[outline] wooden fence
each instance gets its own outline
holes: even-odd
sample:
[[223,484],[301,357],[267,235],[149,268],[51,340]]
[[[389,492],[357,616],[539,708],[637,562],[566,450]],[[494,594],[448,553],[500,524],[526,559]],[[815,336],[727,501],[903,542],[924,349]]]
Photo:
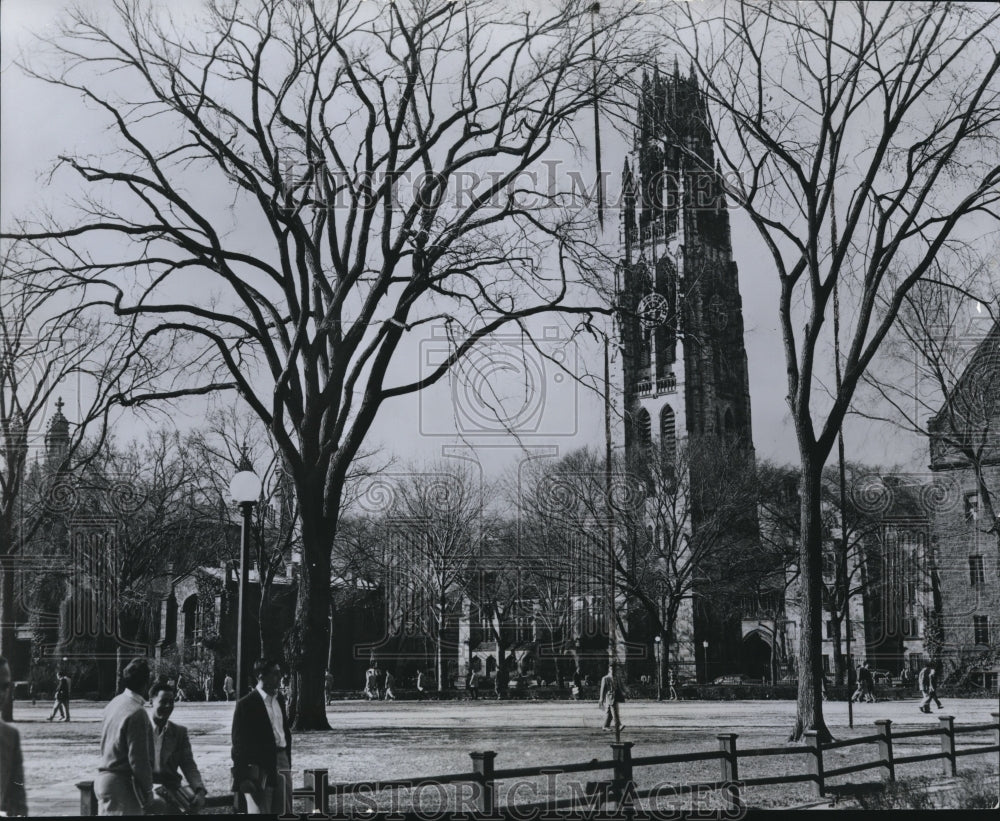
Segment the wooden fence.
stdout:
[[[609,779],[588,781],[569,798],[515,804],[519,810],[597,809],[611,801],[620,806],[663,795],[663,784],[650,789],[639,789],[635,776],[636,768],[675,763],[718,761],[717,779],[670,785],[673,792],[719,790],[724,805],[733,811],[740,809],[740,788],[810,781],[817,796],[825,796],[828,780],[866,770],[878,770],[885,781],[896,781],[896,766],[940,759],[944,776],[955,776],[959,757],[1000,753],[1000,713],[992,713],[993,723],[955,726],[953,716],[940,716],[937,728],[893,733],[891,720],[875,720],[875,734],[821,744],[815,731],[806,732],[806,745],[739,749],[735,732],[717,734],[718,749],[692,753],[632,757],[633,742],[611,743],[611,759],[561,765],[496,769],[496,752],[471,752],[472,772],[393,780],[330,784],[327,769],[305,769],[303,786],[293,790],[293,798],[305,803],[300,812],[320,814],[329,813],[332,799],[339,815],[344,811],[343,800],[348,797],[366,796],[371,801],[376,794],[389,790],[412,789],[425,785],[467,784],[472,786],[458,810],[494,816],[497,809],[497,781],[549,777],[571,773],[612,773]],[[804,756],[805,772],[744,779],[739,778],[740,759],[778,755]],[[848,766],[825,769],[824,752],[863,745],[876,745],[878,757]],[[903,756],[894,755],[893,742],[916,738],[938,738],[940,747],[932,752]],[[95,815],[97,810],[92,781],[79,782],[81,815]],[[959,748],[955,740],[963,734],[993,731],[995,744]],[[235,807],[233,794],[210,796],[207,807]]]

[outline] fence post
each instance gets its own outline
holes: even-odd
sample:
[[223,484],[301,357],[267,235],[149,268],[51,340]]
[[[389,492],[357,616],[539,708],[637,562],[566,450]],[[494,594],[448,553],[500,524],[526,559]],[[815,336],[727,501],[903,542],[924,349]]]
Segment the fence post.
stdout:
[[822,748],[817,731],[813,730],[805,730],[806,741],[808,745],[812,750],[811,763],[811,773],[813,777],[814,788],[818,796],[824,796],[825,792],[824,779],[824,771],[822,753]]
[[[315,818],[327,818],[328,798],[329,787],[328,782],[328,769],[305,769],[303,779],[304,785],[300,788],[296,788],[292,791],[294,797],[305,799],[305,813]],[[286,813],[296,818],[300,817],[289,809]]]
[[75,784],[80,793],[80,816],[97,816],[97,801],[93,786],[94,781],[82,781]]
[[634,786],[633,781],[633,771],[631,759],[631,749],[634,742],[612,742],[612,752],[614,777],[612,790],[618,807],[629,806],[633,803]]
[[717,734],[720,751],[724,754],[720,761],[721,769],[720,773],[722,784],[722,799],[727,805],[729,810],[736,810],[740,809],[738,778],[738,758],[736,746],[736,741],[738,734],[733,733]]
[[479,810],[483,815],[492,816],[495,812],[495,791],[494,776],[496,752],[492,751],[470,753],[473,763],[474,772],[477,777],[476,781],[480,784],[479,799]]
[[943,775],[948,776],[955,776],[957,773],[957,758],[955,752],[954,716],[939,716],[941,739],[941,751],[944,756],[943,761]]
[[879,755],[881,762],[881,768],[883,779],[889,782],[894,782],[895,780],[893,749],[891,729],[891,720],[885,719],[880,720],[876,720],[875,723],[879,737],[878,743]]

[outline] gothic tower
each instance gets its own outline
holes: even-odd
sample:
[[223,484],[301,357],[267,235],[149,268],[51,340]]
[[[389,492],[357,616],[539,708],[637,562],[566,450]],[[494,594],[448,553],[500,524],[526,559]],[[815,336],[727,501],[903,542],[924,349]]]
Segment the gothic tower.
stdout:
[[[732,255],[728,207],[720,169],[714,155],[706,98],[699,88],[692,66],[689,76],[682,75],[675,61],[672,73],[644,73],[638,101],[634,143],[624,164],[622,230],[623,254],[618,291],[623,360],[626,453],[638,464],[653,447],[667,463],[676,457],[679,441],[715,436],[743,442],[752,458],[750,400],[738,271]],[[675,640],[680,662],[696,663],[700,679],[710,672],[729,672],[713,663],[734,649],[738,655],[739,631],[712,624],[689,601],[682,611]]]

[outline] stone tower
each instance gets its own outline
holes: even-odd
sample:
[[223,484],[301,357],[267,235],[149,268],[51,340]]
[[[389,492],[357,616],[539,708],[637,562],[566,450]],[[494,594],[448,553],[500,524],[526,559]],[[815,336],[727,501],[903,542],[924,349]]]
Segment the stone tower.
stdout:
[[[672,73],[644,73],[639,94],[634,142],[623,168],[622,263],[617,284],[623,361],[626,452],[641,462],[641,454],[656,446],[663,459],[669,460],[682,440],[710,436],[742,440],[752,456],[750,397],[738,272],[732,253],[727,199],[719,167],[714,154],[706,100],[692,70],[684,77],[675,61]],[[738,654],[739,629],[715,624],[688,601],[682,608],[674,640],[679,662],[696,663],[699,678],[710,672],[727,672],[716,664],[731,653]]]

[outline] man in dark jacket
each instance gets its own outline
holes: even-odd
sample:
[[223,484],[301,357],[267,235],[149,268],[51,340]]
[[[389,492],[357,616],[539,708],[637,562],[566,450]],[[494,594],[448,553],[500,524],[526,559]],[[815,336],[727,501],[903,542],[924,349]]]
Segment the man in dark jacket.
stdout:
[[233,790],[244,795],[248,813],[254,814],[291,812],[291,737],[284,699],[278,691],[283,669],[277,660],[265,658],[254,663],[254,672],[257,682],[255,689],[238,701],[234,712],[232,734]]

